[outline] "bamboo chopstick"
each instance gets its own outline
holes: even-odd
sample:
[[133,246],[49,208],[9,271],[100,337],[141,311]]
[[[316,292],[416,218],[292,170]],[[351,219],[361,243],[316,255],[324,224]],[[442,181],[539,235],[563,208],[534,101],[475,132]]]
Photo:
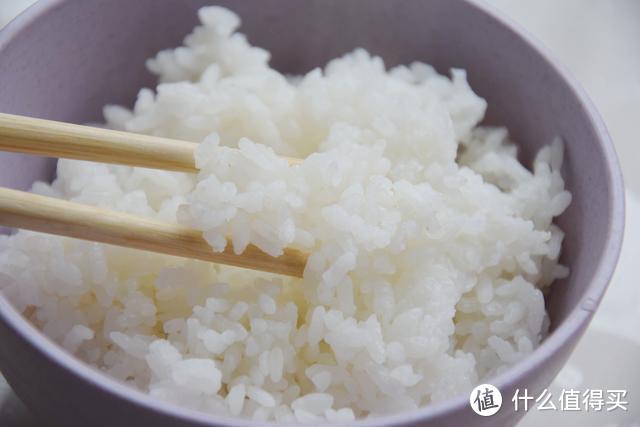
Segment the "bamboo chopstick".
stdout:
[[[273,257],[250,244],[242,254],[235,254],[230,243],[223,252],[215,253],[203,238],[201,232],[179,224],[169,223],[147,218],[4,188],[0,188],[0,225],[37,231],[172,255],[187,257],[286,275],[301,277],[306,263],[307,254],[293,249],[286,249],[281,257]],[[14,115],[0,113],[0,150],[30,154],[187,172],[196,172],[194,152],[198,144],[190,142]],[[299,164],[301,160],[293,158],[285,158],[291,164]]]
[[200,231],[182,225],[100,208],[20,191],[0,187],[0,224],[5,226],[43,232],[53,234],[183,257],[187,257],[240,267],[298,277],[302,277],[308,254],[294,249],[285,249],[284,254],[278,257],[273,257],[253,245],[249,245],[242,254],[234,254],[230,242],[222,253],[214,252],[204,239]]
[[[125,132],[15,115],[0,113],[0,150],[37,155],[108,163],[185,172],[197,172],[194,159],[194,153],[197,143],[140,134]],[[289,164],[299,164],[303,160],[285,157]]]

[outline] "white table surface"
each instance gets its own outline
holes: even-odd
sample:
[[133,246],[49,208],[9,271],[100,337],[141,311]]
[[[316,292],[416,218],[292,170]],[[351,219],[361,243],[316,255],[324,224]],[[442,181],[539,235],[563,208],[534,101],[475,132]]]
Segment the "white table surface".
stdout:
[[[640,139],[636,130],[640,117],[640,0],[487,0],[538,38],[561,60],[583,85],[603,115],[616,146],[621,162],[627,188],[627,221],[622,256],[612,283],[592,323],[567,365],[551,385],[550,390],[554,397],[559,396],[561,388],[588,389],[627,389],[628,410],[596,413],[576,412],[530,411],[519,427],[556,426],[575,426],[640,427],[640,275],[637,259],[640,255],[640,170],[634,163],[640,156]],[[0,426],[28,427],[36,425],[31,415],[0,376]],[[0,28],[14,16],[34,0],[0,0]]]

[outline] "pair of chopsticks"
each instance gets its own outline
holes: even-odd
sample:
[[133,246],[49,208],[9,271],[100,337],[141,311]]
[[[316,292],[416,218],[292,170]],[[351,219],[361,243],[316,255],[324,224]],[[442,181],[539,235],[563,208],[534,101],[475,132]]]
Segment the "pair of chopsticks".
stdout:
[[[214,252],[203,238],[202,232],[183,225],[100,208],[0,187],[0,225],[36,231],[183,257],[193,258],[223,264],[297,277],[302,277],[308,254],[288,247],[280,257],[273,257],[253,245],[249,245],[242,254],[234,254],[230,242],[223,252]],[[74,159],[185,172],[197,172],[194,159],[195,143],[170,139],[0,113],[0,150],[44,156]],[[290,164],[300,164],[300,159],[287,158]]]

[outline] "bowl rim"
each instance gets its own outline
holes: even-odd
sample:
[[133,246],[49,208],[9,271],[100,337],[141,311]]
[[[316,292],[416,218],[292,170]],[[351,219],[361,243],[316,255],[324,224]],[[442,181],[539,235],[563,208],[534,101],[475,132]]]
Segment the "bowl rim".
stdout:
[[[580,304],[572,309],[564,321],[525,359],[492,378],[491,383],[499,389],[507,389],[528,373],[537,369],[561,349],[564,342],[583,333],[605,292],[613,275],[622,245],[625,217],[625,200],[622,174],[613,143],[602,118],[584,89],[560,62],[531,34],[494,7],[479,0],[458,0],[486,16],[495,25],[501,26],[523,41],[532,50],[565,82],[584,110],[595,131],[605,158],[606,179],[610,192],[607,207],[612,215],[607,227],[605,249]],[[223,423],[230,426],[244,427],[265,425],[265,423],[230,416],[209,414],[157,399],[144,392],[126,385],[89,365],[67,352],[24,318],[0,292],[0,320],[38,351],[69,374],[89,383],[95,388],[148,410],[183,421],[213,426]],[[391,425],[402,426],[439,417],[466,407],[469,400],[465,394],[441,402],[437,402],[412,410],[349,422],[348,426],[375,427]],[[0,54],[23,30],[36,23],[39,18],[70,0],[38,0],[0,30]],[[271,422],[280,426],[288,423]]]

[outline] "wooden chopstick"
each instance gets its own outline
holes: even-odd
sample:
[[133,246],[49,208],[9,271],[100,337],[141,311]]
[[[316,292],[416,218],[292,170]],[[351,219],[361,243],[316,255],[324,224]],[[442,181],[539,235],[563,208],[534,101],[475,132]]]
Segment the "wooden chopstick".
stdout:
[[[198,144],[191,142],[67,123],[8,114],[0,113],[0,150],[28,154],[73,159],[184,172],[197,172],[194,159],[194,152]],[[292,165],[302,163],[300,159],[284,157]]]
[[[178,224],[164,222],[152,219],[4,188],[0,188],[0,225],[25,229],[178,256],[186,257],[292,276],[301,278],[308,255],[295,249],[286,249],[281,257],[273,257],[253,245],[249,245],[242,254],[234,254],[230,242],[224,252],[215,253],[203,238],[201,231]],[[21,153],[186,172],[196,172],[194,152],[198,144],[190,142],[14,115],[0,113],[0,150]],[[286,158],[290,164],[299,164],[301,160],[293,158]]]
[[294,249],[285,249],[284,254],[274,258],[254,245],[249,245],[242,254],[234,254],[230,241],[223,252],[214,252],[202,236],[201,231],[177,224],[67,201],[0,187],[0,225],[36,231],[172,255],[192,258],[240,267],[297,277],[302,277],[308,254]]

